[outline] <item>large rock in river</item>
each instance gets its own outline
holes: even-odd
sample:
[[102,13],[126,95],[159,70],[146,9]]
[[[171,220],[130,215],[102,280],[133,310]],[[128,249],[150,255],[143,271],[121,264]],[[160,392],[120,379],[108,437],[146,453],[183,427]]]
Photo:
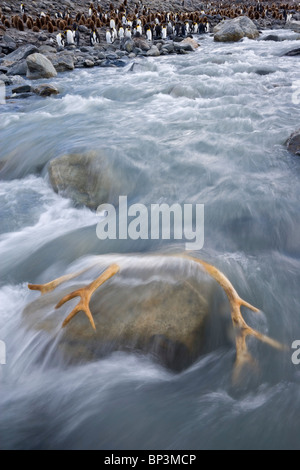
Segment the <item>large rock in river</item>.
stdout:
[[[211,349],[214,334],[215,344],[220,340],[219,346],[224,344],[221,339],[216,337],[221,328],[221,317],[219,312],[223,309],[224,297],[220,287],[197,266],[186,260],[158,256],[126,257],[115,255],[109,260],[105,257],[99,258],[99,265],[84,277],[72,282],[67,288],[62,285],[55,291],[39,298],[26,307],[23,318],[30,329],[41,332],[40,339],[42,343],[43,355],[48,348],[55,363],[62,360],[68,363],[75,363],[98,359],[114,351],[135,351],[150,354],[165,366],[175,370],[182,370],[198,358],[200,354]],[[64,295],[88,284],[97,277],[109,265],[109,261],[119,263],[120,272],[97,290],[91,299],[90,308],[95,322],[96,332],[83,312],[78,313],[65,327],[61,329],[62,322],[75,306],[74,301],[66,304],[56,311],[55,306]],[[228,331],[228,324],[222,331]],[[228,317],[230,323],[229,309]]]
[[90,152],[85,154],[72,154],[64,155],[51,161],[48,168],[50,182],[55,192],[59,192],[63,195],[72,199],[76,205],[84,205],[92,209],[96,209],[100,204],[108,202],[111,187],[113,184],[113,176],[107,163],[106,159],[102,156],[94,152]]
[[129,195],[135,186],[140,180],[140,171],[133,166],[127,167],[123,160],[112,155],[108,157],[104,151],[91,151],[83,154],[66,154],[51,161],[48,167],[50,182],[54,190],[64,196],[72,199],[75,205],[81,206],[83,205],[93,210],[97,209],[99,205],[108,202],[117,204],[119,195]]
[[300,128],[299,130],[293,133],[289,138],[286,143],[287,147],[288,150],[292,153],[300,156]]
[[39,53],[35,53],[30,55],[26,59],[28,69],[27,74],[27,78],[32,79],[49,78],[56,77],[57,73],[52,63],[43,55]]
[[247,17],[244,16],[232,19],[223,21],[217,25],[214,29],[214,40],[220,42],[236,42],[245,37],[247,37],[250,39],[255,39],[259,37],[259,32],[252,20]]

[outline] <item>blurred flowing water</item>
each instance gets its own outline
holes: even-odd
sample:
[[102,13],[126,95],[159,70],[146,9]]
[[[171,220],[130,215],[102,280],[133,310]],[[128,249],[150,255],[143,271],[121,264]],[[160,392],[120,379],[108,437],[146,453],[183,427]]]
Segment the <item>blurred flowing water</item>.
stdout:
[[236,44],[216,44],[211,37],[205,37],[194,54],[137,60],[123,68],[81,70],[58,76],[53,82],[62,91],[58,97],[46,99],[11,100],[1,107],[0,188],[0,338],[7,345],[7,364],[0,366],[0,448],[53,449],[135,449],[300,448],[300,367],[291,363],[292,350],[280,354],[253,341],[252,350],[262,370],[256,381],[237,390],[230,383],[235,354],[234,348],[221,347],[202,357],[187,370],[178,374],[166,370],[149,357],[136,353],[117,352],[96,362],[74,366],[61,365],[49,357],[41,363],[36,360],[43,350],[45,339],[42,333],[27,328],[22,310],[39,295],[27,289],[27,282],[45,282],[85,264],[91,255],[114,253],[175,252],[183,248],[178,242],[120,241],[100,242],[96,236],[97,215],[85,208],[75,208],[70,201],[54,193],[48,182],[47,162],[66,153],[98,150],[112,160],[124,179],[124,187],[130,203],[205,203],[205,246],[197,255],[213,263],[225,272],[243,298],[260,308],[263,313],[257,316],[248,314],[247,319],[251,325],[288,345],[300,337],[300,211],[300,161],[285,150],[284,141],[299,127],[300,109],[295,100],[295,83],[300,78],[298,57],[283,57],[284,53],[299,46],[296,33],[278,30],[281,42],[245,40]]

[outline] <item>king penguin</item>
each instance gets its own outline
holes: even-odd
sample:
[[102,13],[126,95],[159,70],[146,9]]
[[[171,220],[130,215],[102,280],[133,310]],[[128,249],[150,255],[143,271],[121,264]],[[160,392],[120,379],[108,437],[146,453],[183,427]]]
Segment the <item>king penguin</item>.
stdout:
[[107,44],[111,44],[112,42],[112,37],[110,29],[107,29],[106,34],[106,40]]

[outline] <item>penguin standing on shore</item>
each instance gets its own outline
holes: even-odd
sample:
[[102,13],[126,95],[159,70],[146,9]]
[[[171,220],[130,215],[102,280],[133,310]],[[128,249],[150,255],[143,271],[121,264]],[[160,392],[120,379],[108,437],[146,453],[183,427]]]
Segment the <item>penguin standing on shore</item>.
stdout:
[[58,33],[56,36],[56,38],[57,44],[59,48],[64,48],[65,43],[63,34],[62,33]]
[[127,26],[125,33],[125,37],[129,39],[131,39],[132,35],[132,34],[131,30],[129,26]]
[[156,39],[161,39],[162,35],[162,26],[160,24],[156,24],[155,29],[155,35]]
[[90,36],[90,45],[93,46],[97,43],[100,43],[100,37],[98,31],[95,29],[91,31]]
[[112,44],[112,37],[110,29],[108,28],[106,32],[106,43],[108,44]]
[[148,41],[152,41],[152,32],[150,27],[150,25],[146,31],[146,36]]
[[24,5],[25,4],[21,3],[20,8],[20,13],[23,15],[24,14],[26,10]]
[[69,28],[66,32],[67,43],[70,47],[70,45],[75,45],[74,40],[74,34]]
[[114,42],[117,38],[117,32],[116,28],[111,28],[112,43],[114,43]]
[[125,34],[123,26],[120,26],[119,30],[118,31],[118,35],[120,40],[122,40],[124,37],[124,32]]
[[167,26],[165,25],[163,25],[162,30],[162,39],[167,39]]
[[136,28],[136,32],[140,34],[141,36],[142,34],[142,27],[139,23]]

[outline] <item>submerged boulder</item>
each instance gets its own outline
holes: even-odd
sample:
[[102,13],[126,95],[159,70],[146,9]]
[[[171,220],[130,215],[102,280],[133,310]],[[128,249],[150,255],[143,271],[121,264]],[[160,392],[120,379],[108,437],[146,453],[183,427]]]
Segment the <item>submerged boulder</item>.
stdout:
[[240,17],[223,21],[217,25],[214,29],[214,40],[220,42],[236,42],[245,37],[251,39],[255,39],[259,37],[259,32],[257,28],[251,19],[247,17],[243,16]]
[[101,267],[93,268],[88,280],[74,283],[66,289],[62,286],[55,291],[39,298],[28,306],[24,312],[24,320],[31,329],[42,331],[44,338],[54,355],[58,354],[65,362],[74,363],[98,359],[114,351],[139,351],[151,355],[165,366],[174,370],[181,370],[189,365],[211,346],[212,337],[220,328],[221,317],[217,314],[212,329],[209,328],[209,320],[215,311],[221,310],[220,305],[224,300],[215,281],[198,268],[194,268],[186,261],[161,257],[125,258],[120,265],[120,273],[99,288],[94,294],[90,303],[90,307],[95,323],[95,332],[85,314],[81,311],[61,330],[61,324],[74,306],[68,304],[55,311],[55,306],[64,295],[91,282],[101,273]]
[[132,163],[127,163],[121,158],[119,154],[115,155],[112,153],[108,156],[105,150],[98,150],[82,153],[66,154],[51,161],[48,167],[48,171],[50,182],[55,192],[59,193],[63,196],[72,199],[76,206],[85,206],[93,210],[97,209],[100,204],[107,203],[118,204],[120,194],[129,196],[137,184],[141,184],[140,170]]
[[64,155],[51,161],[49,165],[48,170],[51,185],[56,192],[72,199],[76,205],[84,205],[95,210],[99,205],[108,201],[111,187],[113,183],[113,177],[105,157],[95,152],[90,152],[85,154],[70,154]]

